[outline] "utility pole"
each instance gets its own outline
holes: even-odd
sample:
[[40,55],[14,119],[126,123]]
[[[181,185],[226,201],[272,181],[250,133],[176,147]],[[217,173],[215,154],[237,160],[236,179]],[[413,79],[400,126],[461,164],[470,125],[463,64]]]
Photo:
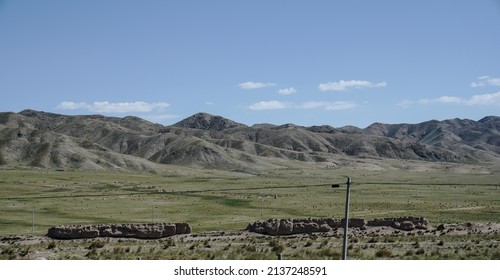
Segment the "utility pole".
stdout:
[[365,209],[364,204],[364,199],[363,194],[360,190],[360,194],[362,202],[362,211],[366,210]]
[[260,195],[260,214],[262,220],[263,214],[263,195]]
[[34,234],[35,218],[35,208],[33,208],[32,211],[32,235]]
[[347,250],[348,230],[349,212],[350,192],[351,179],[348,176],[347,181],[346,201],[345,210],[345,221],[344,230],[343,243],[343,247],[342,260],[347,260]]
[[151,209],[151,216],[152,214],[151,219],[151,223],[154,224],[154,206],[152,206]]

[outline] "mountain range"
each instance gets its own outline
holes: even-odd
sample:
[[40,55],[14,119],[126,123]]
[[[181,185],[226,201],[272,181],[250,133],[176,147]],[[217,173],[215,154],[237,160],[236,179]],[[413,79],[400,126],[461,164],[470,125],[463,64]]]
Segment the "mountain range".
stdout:
[[375,123],[363,129],[351,126],[336,128],[327,125],[306,127],[290,124],[281,125],[263,124],[248,126],[225,118],[204,113],[198,113],[170,126],[159,125],[136,117],[119,118],[93,115],[69,116],[31,110],[25,110],[18,113],[8,112],[0,113],[0,165],[23,166],[68,170],[72,169],[83,170],[117,169],[143,171],[155,171],[160,166],[180,165],[185,166],[218,168],[232,170],[255,170],[276,167],[285,162],[306,163],[332,163],[341,158],[350,157],[363,158],[411,160],[464,163],[500,162],[500,117],[489,116],[477,121],[465,119],[433,120],[417,124],[389,124]]

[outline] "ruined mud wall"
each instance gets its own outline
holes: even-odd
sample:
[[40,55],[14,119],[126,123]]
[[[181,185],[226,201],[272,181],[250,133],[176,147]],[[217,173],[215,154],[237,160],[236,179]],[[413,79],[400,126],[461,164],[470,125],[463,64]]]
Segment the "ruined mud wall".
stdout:
[[[323,232],[328,232],[331,230],[343,227],[345,219],[323,218],[311,218],[307,219],[272,219],[265,221],[259,221],[248,225],[247,230],[252,232],[271,235],[286,235],[310,233]],[[408,231],[415,229],[427,229],[427,220],[422,217],[400,217],[398,218],[386,218],[370,220],[366,223],[364,219],[359,219],[353,218],[349,219],[349,227],[363,230],[367,227],[380,227],[385,226]]]
[[378,226],[385,226],[403,230],[423,229],[427,229],[428,223],[427,219],[420,217],[411,217],[388,218],[379,218],[367,221],[367,226],[377,227]]
[[[322,218],[311,218],[309,219],[272,219],[265,221],[259,221],[248,225],[247,230],[258,233],[273,235],[286,235],[320,232],[328,232],[333,229],[341,227],[344,223],[344,219]],[[349,219],[349,226],[355,228],[363,228],[365,224],[363,219]]]
[[172,236],[178,234],[187,234],[191,233],[192,229],[190,225],[186,223],[155,223],[153,224],[120,224],[98,225],[62,225],[50,228],[47,235],[52,238],[57,239],[77,239],[102,237],[125,238],[154,239]]

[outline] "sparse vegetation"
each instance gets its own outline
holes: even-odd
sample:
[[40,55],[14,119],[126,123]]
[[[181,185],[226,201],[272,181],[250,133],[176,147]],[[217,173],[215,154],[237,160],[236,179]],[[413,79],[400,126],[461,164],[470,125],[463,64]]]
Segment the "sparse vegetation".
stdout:
[[[0,242],[0,259],[33,259],[40,251],[45,258],[74,259],[276,259],[276,254],[281,252],[286,259],[340,259],[342,229],[328,237],[317,235],[280,238],[263,236],[249,239],[242,237],[230,242],[235,230],[242,230],[252,221],[272,218],[343,217],[345,190],[328,188],[331,182],[343,182],[347,174],[356,179],[351,198],[351,216],[367,219],[381,217],[418,215],[426,217],[432,225],[447,224],[441,231],[431,230],[401,231],[392,235],[354,236],[349,241],[349,259],[389,258],[394,259],[498,259],[498,234],[485,235],[475,232],[472,227],[474,223],[498,222],[500,192],[495,185],[473,185],[479,182],[489,184],[496,182],[498,170],[491,169],[491,174],[475,173],[454,173],[450,177],[448,172],[454,165],[417,162],[387,161],[383,163],[400,169],[402,164],[409,166],[428,166],[434,170],[423,173],[392,169],[388,171],[368,171],[344,166],[334,170],[314,167],[309,169],[288,167],[284,169],[273,169],[253,175],[216,170],[197,170],[175,167],[172,172],[163,174],[95,172],[63,172],[31,169],[19,170],[0,169],[0,236],[30,236],[32,229],[32,214],[35,207],[35,225],[32,238],[42,238],[51,226],[63,224],[148,223],[153,217],[156,222],[189,222],[195,233],[182,239],[175,237],[148,242],[140,240],[111,240],[101,239],[85,241],[47,241],[30,247],[14,239]],[[447,223],[465,223],[472,228],[467,239],[457,234]],[[459,205],[456,207],[456,197],[447,194],[456,192],[454,184],[459,184]],[[409,185],[404,182],[416,182],[429,183],[417,186]],[[389,185],[382,183],[395,181],[402,183]],[[214,236],[205,237],[209,231],[215,231]],[[368,159],[359,164],[369,164],[372,160]]]
[[50,241],[47,247],[47,249],[51,250],[52,249],[56,248],[56,243],[55,241],[51,241],[51,243]]
[[102,240],[96,240],[94,241],[90,244],[88,248],[91,249],[96,249],[103,248],[105,246],[105,242]]
[[[143,240],[123,239],[119,241],[110,242],[101,248],[91,245],[94,241],[57,241],[57,247],[49,249],[47,243],[41,243],[33,245],[33,242],[24,242],[20,240],[8,245],[0,243],[0,259],[31,259],[42,256],[49,259],[196,259],[277,259],[277,254],[281,253],[285,259],[291,260],[298,259],[340,259],[342,237],[317,235],[314,243],[327,244],[318,249],[316,245],[306,246],[312,239],[308,236],[290,236],[285,239],[276,237],[254,236],[250,237],[237,232],[233,232],[228,235],[231,240],[223,239],[211,239],[211,233],[201,233],[195,238],[191,236],[183,239],[176,237],[176,245],[164,248],[165,240]],[[348,250],[348,259],[450,259],[454,260],[463,259],[499,259],[497,240],[500,235],[474,234],[472,244],[479,240],[479,246],[469,246],[471,242],[459,235],[453,236],[447,236],[443,243],[447,245],[436,249],[435,242],[429,242],[427,236],[421,236],[420,248],[415,250],[411,236],[403,235],[397,236],[394,243],[368,243],[369,237],[357,236],[358,242]],[[368,244],[374,246],[364,248]],[[204,245],[209,243],[210,247]]]
[[376,250],[375,256],[378,258],[388,258],[392,256],[392,252],[388,249],[384,247],[382,248],[377,251]]

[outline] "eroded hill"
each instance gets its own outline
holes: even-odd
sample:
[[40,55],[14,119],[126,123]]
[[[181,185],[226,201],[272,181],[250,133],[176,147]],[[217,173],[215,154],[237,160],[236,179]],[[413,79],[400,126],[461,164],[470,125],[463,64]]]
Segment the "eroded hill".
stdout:
[[353,127],[336,128],[324,125],[320,126],[304,127],[291,124],[279,125],[262,124],[250,127],[222,117],[201,113],[189,117],[171,126],[155,124],[136,117],[115,118],[98,115],[69,116],[29,110],[18,113],[0,113],[0,165],[25,165],[45,168],[94,170],[102,169],[153,170],[166,164],[249,170],[276,167],[281,162],[332,162],[339,157],[378,158],[448,162],[476,163],[500,160],[500,117],[489,116],[477,121],[456,119],[441,121],[430,121],[418,124],[384,124],[376,123],[364,129]]

